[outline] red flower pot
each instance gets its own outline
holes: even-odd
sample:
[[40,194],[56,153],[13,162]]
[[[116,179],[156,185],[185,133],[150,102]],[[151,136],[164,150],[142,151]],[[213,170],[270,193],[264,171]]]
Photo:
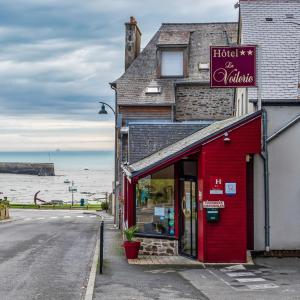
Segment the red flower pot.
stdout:
[[136,259],[138,256],[138,254],[140,247],[141,242],[139,241],[125,241],[123,244],[123,246],[125,250],[125,254],[127,259]]

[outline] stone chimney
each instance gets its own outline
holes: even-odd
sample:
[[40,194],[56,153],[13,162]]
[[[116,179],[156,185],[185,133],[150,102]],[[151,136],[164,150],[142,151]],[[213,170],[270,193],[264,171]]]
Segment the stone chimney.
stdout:
[[134,60],[139,54],[140,53],[141,37],[141,32],[138,27],[136,19],[132,16],[131,15],[129,23],[125,23],[125,71],[129,67]]

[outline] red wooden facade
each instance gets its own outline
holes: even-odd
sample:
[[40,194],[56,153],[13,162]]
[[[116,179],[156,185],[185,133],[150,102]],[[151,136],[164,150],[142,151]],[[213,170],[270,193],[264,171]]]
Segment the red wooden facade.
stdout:
[[[178,189],[179,183],[178,162],[190,155],[196,156],[198,165],[198,189],[197,193],[198,209],[198,248],[197,259],[204,262],[224,262],[229,263],[246,261],[247,244],[251,243],[251,233],[253,236],[253,228],[247,228],[247,226],[253,226],[253,203],[251,198],[253,185],[252,173],[247,166],[247,160],[252,155],[261,153],[261,116],[256,114],[252,119],[248,119],[243,123],[237,123],[237,126],[233,127],[206,140],[194,146],[185,152],[181,152],[177,157],[167,160],[162,164],[158,164],[147,170],[147,172],[125,180],[124,198],[124,213],[125,221],[128,226],[134,225],[135,219],[134,203],[135,199],[134,194],[135,184],[139,178],[152,173],[174,163],[175,167],[175,238],[179,238],[180,224],[179,219],[180,199]],[[208,222],[206,216],[206,208],[203,208],[203,201],[220,201],[224,201],[225,207],[219,209],[220,218],[218,222]],[[210,192],[214,188],[211,186],[212,178],[216,178],[221,179],[220,188],[224,192],[221,194]],[[225,183],[236,183],[236,194],[228,195],[225,192]],[[228,139],[224,139],[224,132],[228,132]]]

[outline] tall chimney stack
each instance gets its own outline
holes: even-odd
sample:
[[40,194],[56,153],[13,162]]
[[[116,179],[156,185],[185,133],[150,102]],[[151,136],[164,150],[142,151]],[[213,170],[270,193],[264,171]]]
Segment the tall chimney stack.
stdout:
[[141,37],[141,32],[138,27],[136,19],[132,16],[131,15],[129,23],[125,23],[125,71],[129,67],[134,60],[139,54],[140,53]]

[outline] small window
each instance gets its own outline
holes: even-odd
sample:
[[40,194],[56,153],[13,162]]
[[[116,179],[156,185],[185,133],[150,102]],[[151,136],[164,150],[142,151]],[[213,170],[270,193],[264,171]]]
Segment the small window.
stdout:
[[200,71],[203,70],[209,70],[209,63],[200,63],[199,62],[198,67]]
[[172,76],[176,76],[180,77],[184,75],[183,68],[183,51],[162,51],[161,56],[161,76],[165,77]]
[[160,94],[161,92],[161,87],[159,86],[148,86],[147,88],[146,86],[146,90],[145,93],[148,94]]
[[294,19],[294,14],[290,13],[289,13],[285,15],[287,19]]

